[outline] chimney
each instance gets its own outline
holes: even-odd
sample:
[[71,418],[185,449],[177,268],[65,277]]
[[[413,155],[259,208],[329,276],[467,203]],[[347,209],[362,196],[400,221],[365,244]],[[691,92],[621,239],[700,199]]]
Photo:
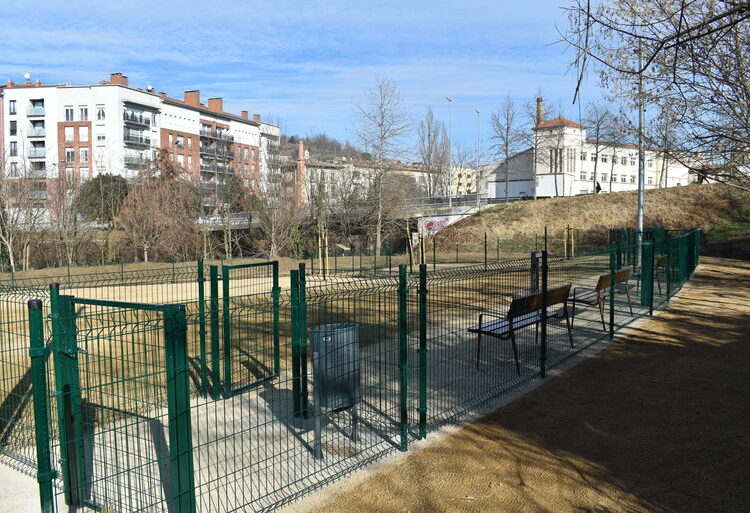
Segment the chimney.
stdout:
[[167,94],[164,92],[159,92],[159,97],[164,100],[167,99]]
[[41,80],[37,79],[34,84],[34,87],[38,87],[42,86]]
[[14,87],[15,85],[15,84],[12,80],[8,79],[7,82],[7,87]]
[[123,75],[124,74],[117,72],[119,73],[111,73],[110,76],[110,83],[112,84],[124,86],[128,87],[128,77]]
[[248,111],[243,110],[242,112],[241,110],[241,118],[245,120],[247,120],[249,119],[249,115]]
[[199,90],[193,90],[189,91],[184,91],[184,102],[189,105],[198,107],[200,104],[200,94]]
[[536,101],[537,103],[536,118],[536,122],[537,126],[543,122],[544,122],[544,106],[543,99],[542,97],[538,97]]
[[[253,114],[253,121],[260,122],[261,120],[261,116],[258,114]],[[301,140],[300,142],[302,142]]]
[[208,101],[208,109],[215,112],[219,113],[223,112],[223,98],[209,98]]

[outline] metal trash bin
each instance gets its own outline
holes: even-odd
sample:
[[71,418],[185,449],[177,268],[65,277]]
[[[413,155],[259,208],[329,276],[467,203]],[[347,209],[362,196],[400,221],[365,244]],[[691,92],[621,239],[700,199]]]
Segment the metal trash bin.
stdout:
[[310,327],[308,331],[312,347],[313,359],[313,385],[317,403],[319,407],[331,410],[339,410],[356,406],[361,399],[358,323],[334,323]]

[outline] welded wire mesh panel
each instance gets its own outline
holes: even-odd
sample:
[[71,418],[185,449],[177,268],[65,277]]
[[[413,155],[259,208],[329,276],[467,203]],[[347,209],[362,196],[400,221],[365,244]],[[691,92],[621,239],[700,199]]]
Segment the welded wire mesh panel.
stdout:
[[[0,287],[0,461],[26,473],[34,475],[36,468],[36,456],[34,447],[35,433],[32,398],[31,360],[28,354],[30,346],[27,300],[37,298],[45,300],[45,294],[32,289]],[[45,313],[48,313],[48,302],[44,301]]]
[[[65,366],[74,366],[51,399],[51,403],[58,412],[68,434],[65,443],[54,443],[52,450],[56,460],[66,453],[75,471],[74,476],[64,479],[58,495],[71,494],[81,503],[123,512],[150,511],[169,511],[168,502],[173,492],[170,487],[169,445],[163,312],[87,304],[76,305],[75,316],[61,317],[60,324],[68,335],[72,332],[65,326],[75,326],[74,338],[61,341],[78,347],[75,355],[55,354],[56,374]],[[76,379],[80,387],[80,394],[76,389]]]
[[[520,259],[511,261],[458,269],[428,273],[427,316],[427,344],[428,350],[427,405],[429,424],[435,426],[471,411],[487,400],[538,374],[539,351],[538,336],[538,323],[531,312],[510,329],[502,324],[513,301],[538,291],[538,271],[532,271],[532,259]],[[469,330],[481,326],[489,333],[478,334]],[[492,334],[494,322],[498,329]]]
[[[345,284],[339,282],[309,287],[304,298],[295,304],[287,291],[280,298],[280,373],[221,400],[195,400],[191,412],[198,511],[258,511],[284,503],[368,462],[398,445],[399,422],[398,312],[395,280],[376,283],[353,280]],[[300,323],[304,315],[308,327],[345,323],[357,325],[357,350],[353,359],[341,360],[339,356],[325,359],[302,331],[302,346],[294,347],[290,329],[292,322]],[[316,388],[323,359],[328,377],[338,372],[359,378],[356,399],[341,408],[332,408],[333,403],[324,401]],[[245,321],[248,332],[268,329],[264,324],[274,306],[267,296],[255,295],[231,300],[242,306],[230,311]],[[247,359],[247,355],[237,352],[232,358]],[[299,359],[297,367],[292,361],[296,354]]]

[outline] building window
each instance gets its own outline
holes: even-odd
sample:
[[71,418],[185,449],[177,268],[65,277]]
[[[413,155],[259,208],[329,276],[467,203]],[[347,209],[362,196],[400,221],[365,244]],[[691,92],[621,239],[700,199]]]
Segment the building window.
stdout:
[[[190,155],[188,157],[188,167],[191,169],[193,169],[193,157],[194,156]],[[189,141],[192,139],[188,138],[188,142]]]
[[10,162],[9,177],[14,178],[18,177],[19,176],[18,171],[18,163],[16,162]]
[[12,141],[11,140],[9,149],[11,157],[19,155],[18,154],[18,146],[16,141]]
[[96,108],[96,112],[97,120],[100,121],[104,121],[106,118],[105,106],[103,105],[97,105]]
[[97,137],[97,143],[102,144],[106,141],[106,135],[102,134],[98,134]]
[[635,156],[631,156],[630,159],[630,164],[631,166],[635,166],[636,164],[636,158]]
[[80,162],[88,162],[89,154],[88,148],[80,148],[79,151]]
[[16,136],[17,134],[17,122],[15,121],[10,121],[10,126],[9,128],[10,136]]
[[66,168],[65,170],[66,176],[66,180],[68,184],[72,184],[74,181],[74,177],[75,173],[74,172],[74,168]]
[[626,183],[627,179],[627,176],[623,174],[622,176],[621,174],[621,181],[622,183]]
[[650,168],[653,168],[653,160],[651,159],[650,158],[647,162],[647,166]]
[[598,155],[596,153],[592,153],[591,156],[591,161],[596,162],[597,160]]
[[580,175],[580,179],[582,180],[586,180],[586,176],[587,176],[585,171],[581,171]]
[[581,152],[580,155],[580,159],[581,161],[585,161],[587,156],[587,153],[585,152]]
[[12,115],[16,114],[16,100],[9,100],[9,114]]
[[606,181],[608,180],[608,176],[607,173],[602,173],[601,175],[601,179],[602,181]]
[[70,163],[75,162],[75,155],[74,148],[68,147],[66,148],[65,149],[65,162]]
[[608,157],[606,155],[602,155],[601,160],[602,163],[607,163],[608,161]]
[[187,140],[188,150],[192,150],[192,137],[188,137]]
[[626,164],[627,166],[627,157],[621,157],[621,165],[625,166]]
[[74,140],[74,127],[72,126],[65,126],[64,129],[64,141],[67,142],[73,142]]
[[89,128],[86,126],[80,126],[78,130],[78,140],[81,142],[88,142],[89,140]]
[[647,176],[647,184],[649,185],[653,185],[653,179],[650,175],[648,178]]
[[580,189],[580,194],[588,194],[588,190],[587,188],[584,188]]
[[635,183],[636,179],[635,175],[631,175],[630,179],[630,183]]
[[74,111],[73,106],[65,106],[65,121],[74,121]]
[[177,135],[176,138],[176,146],[181,149],[184,148],[184,136],[180,135]]
[[613,182],[617,182],[617,180],[618,176],[615,174],[612,175],[612,180]]
[[170,149],[173,145],[173,135],[174,134],[170,133],[168,135],[168,147],[170,147]]
[[183,166],[184,166],[184,155],[182,154],[178,154],[177,157],[177,161],[178,165]]
[[79,106],[80,121],[88,121],[88,110],[87,106]]
[[81,167],[83,168],[80,168],[80,176],[82,181],[85,181],[90,179],[90,168],[85,167]]

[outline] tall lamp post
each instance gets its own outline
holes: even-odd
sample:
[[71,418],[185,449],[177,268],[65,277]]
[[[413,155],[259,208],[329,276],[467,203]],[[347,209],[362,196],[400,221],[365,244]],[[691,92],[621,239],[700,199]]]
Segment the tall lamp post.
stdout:
[[645,127],[645,111],[643,93],[642,49],[639,45],[638,52],[638,65],[639,69],[638,78],[638,191],[637,214],[637,235],[636,233],[637,250],[636,259],[640,268],[641,250],[643,240],[644,220],[644,210],[645,200],[644,196],[645,182],[645,153],[643,132]]
[[445,98],[449,104],[449,158],[448,167],[449,171],[448,186],[448,198],[449,208],[452,208],[452,183],[453,179],[452,162],[452,98],[445,96]]
[[480,110],[474,107],[474,111],[477,116],[476,150],[476,176],[477,184],[476,182],[477,200],[477,211],[481,210],[481,201],[482,179],[482,172],[480,169]]

